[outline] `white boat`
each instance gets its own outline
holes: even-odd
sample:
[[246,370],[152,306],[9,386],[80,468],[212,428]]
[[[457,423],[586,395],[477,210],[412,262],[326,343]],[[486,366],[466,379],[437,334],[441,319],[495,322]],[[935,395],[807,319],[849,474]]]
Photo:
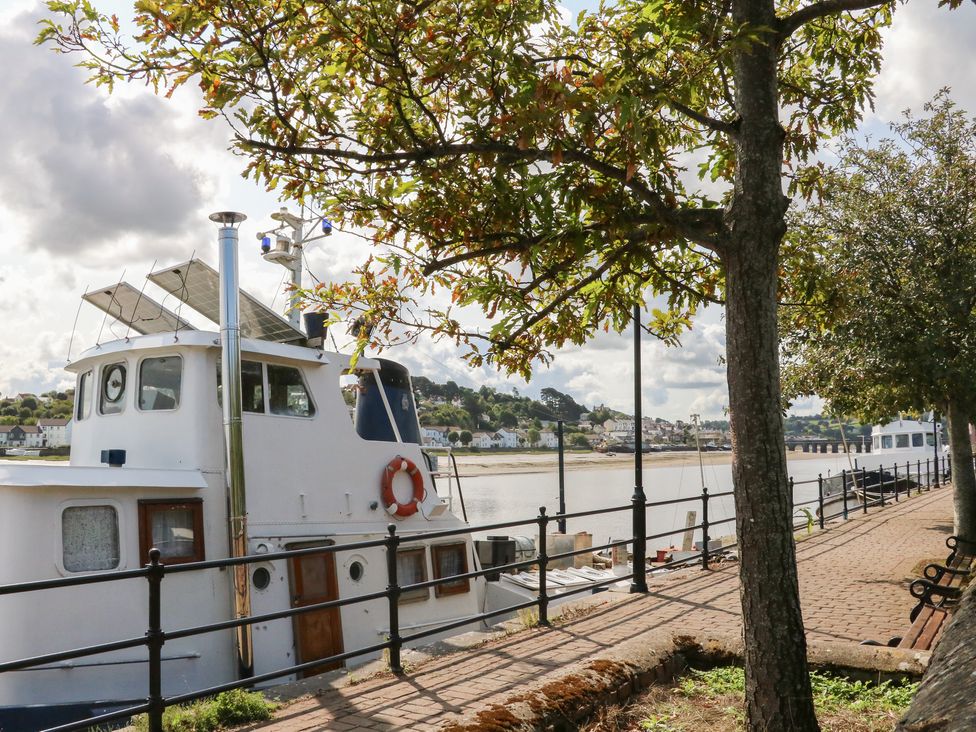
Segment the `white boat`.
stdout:
[[[866,495],[869,501],[879,500],[882,490],[886,495],[895,493],[896,476],[898,491],[902,492],[917,482],[920,471],[922,481],[937,472],[936,463],[937,459],[941,468],[945,463],[945,449],[943,445],[940,425],[936,422],[897,419],[887,423],[873,425],[871,437],[871,452],[852,456],[848,453],[847,458],[850,462],[846,470],[850,504],[854,505]],[[842,497],[844,473],[840,472],[824,480],[824,498],[834,502]]]
[[[222,240],[222,275],[197,260],[154,272],[149,279],[205,317],[221,322],[221,332],[200,330],[125,282],[86,294],[86,299],[126,325],[133,336],[92,346],[67,367],[78,379],[70,464],[0,466],[0,586],[95,573],[117,573],[145,566],[155,546],[166,565],[383,538],[391,521],[401,536],[466,527],[439,495],[422,450],[408,371],[392,361],[361,357],[354,366],[347,355],[326,351],[295,326],[241,291],[239,333],[222,313],[236,293],[236,263],[223,262],[230,247]],[[167,574],[162,581],[162,626],[169,631],[308,604],[384,591],[388,585],[386,550],[381,546],[348,552],[320,553],[247,565],[246,581],[235,588],[235,572],[217,569]],[[232,629],[166,641],[163,647],[163,695],[172,696],[235,680],[242,657],[259,674],[385,642],[390,632],[386,597],[254,625],[247,650]],[[136,579],[0,596],[0,662],[145,635],[147,581]],[[0,729],[24,731],[147,699],[147,652],[137,647],[0,674]],[[480,576],[403,594],[398,617],[402,634],[475,617],[485,609],[485,581]],[[469,533],[406,544],[396,555],[400,586],[480,570]],[[354,424],[339,388],[343,375],[358,376],[359,396]],[[235,433],[233,406],[222,405],[221,392],[233,394],[241,391],[239,432]],[[229,373],[234,341],[239,343],[240,379]],[[241,495],[234,494],[236,460],[242,460]],[[228,509],[246,499],[246,514]],[[241,432],[241,450],[227,449]]]

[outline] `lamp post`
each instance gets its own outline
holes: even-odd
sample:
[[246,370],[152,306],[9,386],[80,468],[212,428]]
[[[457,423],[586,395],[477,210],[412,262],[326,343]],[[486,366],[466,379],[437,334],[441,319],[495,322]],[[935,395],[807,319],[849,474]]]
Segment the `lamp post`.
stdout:
[[646,498],[643,486],[642,461],[641,365],[640,310],[639,304],[635,304],[633,308],[634,336],[634,391],[635,409],[634,413],[635,447],[635,489],[632,497],[633,527],[633,579],[630,590],[634,593],[647,593],[646,570]]

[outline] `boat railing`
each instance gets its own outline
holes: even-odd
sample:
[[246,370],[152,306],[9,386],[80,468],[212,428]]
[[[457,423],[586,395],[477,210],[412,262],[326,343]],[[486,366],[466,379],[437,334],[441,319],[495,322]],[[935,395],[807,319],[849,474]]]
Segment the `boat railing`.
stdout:
[[[150,563],[136,569],[0,585],[0,603],[5,596],[84,585],[143,579],[149,584],[146,634],[95,645],[0,662],[0,673],[13,672],[124,649],[147,647],[148,659],[148,695],[144,702],[50,728],[45,732],[68,732],[124,720],[138,714],[147,714],[149,732],[161,732],[164,709],[235,689],[246,688],[352,658],[388,652],[389,666],[394,673],[406,673],[400,657],[403,646],[431,636],[535,607],[540,625],[549,625],[549,603],[553,596],[547,577],[550,563],[594,552],[631,546],[635,560],[627,573],[559,591],[560,599],[631,580],[631,591],[646,592],[646,582],[640,582],[649,572],[698,564],[706,571],[716,556],[736,546],[735,542],[723,543],[721,549],[712,549],[710,534],[717,527],[735,521],[735,516],[710,521],[710,502],[733,496],[733,491],[710,493],[706,486],[699,495],[658,501],[641,501],[636,498],[626,505],[549,515],[544,505],[536,517],[413,534],[399,534],[396,524],[390,524],[386,535],[377,539],[173,565],[163,564],[158,548],[149,552]],[[326,610],[386,599],[390,632],[383,642],[168,697],[163,694],[162,647],[166,642]],[[263,563],[315,554],[351,552],[380,547],[386,551],[387,586],[384,590],[212,623],[169,630],[163,628],[162,601],[166,576]],[[401,586],[396,556],[399,546],[422,541],[533,525],[537,531],[537,553],[532,558]],[[403,593],[528,568],[538,571],[538,589],[535,596],[503,608],[434,625],[417,632],[402,634],[399,619],[399,599]],[[642,511],[687,503],[701,503],[702,520],[697,524],[643,536],[608,541],[604,544],[549,554],[546,539],[553,523],[605,514]],[[793,502],[794,509],[804,510],[816,504],[821,529],[831,520],[849,518],[849,499],[863,493],[862,510],[886,504],[884,487],[891,487],[894,500],[938,486],[949,467],[945,457],[937,463],[904,464],[880,471],[879,498],[869,498],[866,470],[843,471],[841,478],[843,510],[829,515],[825,509],[833,497],[824,495],[825,478],[790,482],[791,489],[809,491],[816,485],[816,497]],[[697,551],[652,566],[643,561],[646,543],[688,533],[701,532],[702,539]]]

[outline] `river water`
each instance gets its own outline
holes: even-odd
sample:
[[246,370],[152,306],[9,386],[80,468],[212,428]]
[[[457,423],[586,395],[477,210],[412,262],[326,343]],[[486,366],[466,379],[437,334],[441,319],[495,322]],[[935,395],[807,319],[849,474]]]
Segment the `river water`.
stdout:
[[[558,473],[554,470],[549,472],[461,477],[461,485],[469,522],[473,525],[537,517],[540,506],[545,506],[550,515],[558,512]],[[564,473],[567,513],[629,505],[634,491],[633,466],[568,470]],[[645,458],[643,473],[644,490],[649,502],[701,496],[701,475],[697,463],[651,467],[652,458]],[[825,477],[847,467],[846,455],[825,455],[821,458],[788,460],[789,472],[796,482],[795,502],[817,498],[816,478],[819,472]],[[567,532],[587,531],[593,534],[593,544],[599,544],[631,536],[631,512],[622,512],[569,519]],[[687,512],[696,511],[695,524],[701,521],[702,502],[698,501],[650,508],[647,515],[648,535],[677,530],[672,542],[680,545]],[[731,464],[705,464],[705,482],[711,494],[732,490]],[[709,516],[711,524],[734,517],[733,498],[727,496],[709,500]],[[534,524],[495,532],[475,532],[479,538],[488,533],[533,536],[538,532]],[[734,533],[734,521],[713,527],[709,534],[713,537]],[[667,546],[672,540],[662,539],[650,544]],[[797,522],[804,520],[803,513],[797,510]],[[550,523],[550,531],[556,531],[555,525]],[[695,541],[700,540],[700,532],[696,532]]]

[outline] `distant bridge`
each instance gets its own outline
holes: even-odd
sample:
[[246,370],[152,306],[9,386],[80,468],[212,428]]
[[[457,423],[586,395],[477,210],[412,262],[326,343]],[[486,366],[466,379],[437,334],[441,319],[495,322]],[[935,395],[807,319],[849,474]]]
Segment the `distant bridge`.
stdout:
[[858,453],[870,453],[871,444],[866,438],[863,442],[860,438],[847,440],[846,451],[844,442],[838,439],[818,438],[787,438],[785,443],[788,450],[794,452],[799,448],[806,453],[841,453],[845,452]]

